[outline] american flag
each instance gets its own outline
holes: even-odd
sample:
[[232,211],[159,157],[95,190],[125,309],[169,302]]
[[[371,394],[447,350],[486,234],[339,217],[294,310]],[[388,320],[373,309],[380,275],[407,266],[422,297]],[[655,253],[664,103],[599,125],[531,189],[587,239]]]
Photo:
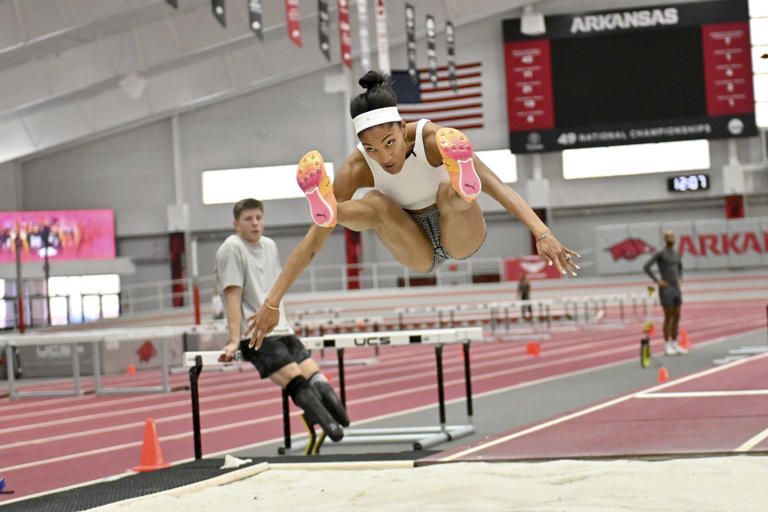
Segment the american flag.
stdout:
[[466,130],[483,127],[483,110],[481,73],[482,63],[477,62],[466,64],[456,64],[457,91],[450,87],[447,67],[438,67],[438,82],[436,88],[431,84],[428,69],[418,69],[419,82],[417,85],[406,71],[392,71],[393,87],[398,99],[398,108],[403,118],[408,122],[415,121],[421,118],[427,118],[436,123],[462,130]]

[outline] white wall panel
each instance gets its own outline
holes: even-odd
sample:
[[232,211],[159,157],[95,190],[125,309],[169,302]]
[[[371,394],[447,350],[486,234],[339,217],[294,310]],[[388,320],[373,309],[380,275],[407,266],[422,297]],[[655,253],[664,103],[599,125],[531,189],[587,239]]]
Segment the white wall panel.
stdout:
[[225,60],[221,55],[197,61],[182,69],[157,74],[149,77],[145,93],[149,95],[152,112],[161,112],[176,109],[186,104],[224,90],[231,84]]
[[[0,113],[13,109],[19,106],[31,103],[48,93],[45,69],[38,61],[26,63],[0,71]],[[24,86],[20,87],[21,82]]]
[[88,97],[80,101],[79,106],[83,115],[91,129],[98,132],[110,129],[116,124],[127,121],[140,119],[151,114],[148,95],[144,93],[139,99],[134,99],[121,89],[109,89]]
[[9,161],[31,152],[36,146],[34,142],[29,135],[23,121],[19,116],[14,114],[0,117],[0,161]]
[[24,114],[24,121],[37,146],[50,147],[69,141],[72,136],[84,136],[92,132],[87,120],[80,111],[77,104],[72,103],[59,105],[51,108],[39,109],[35,111],[29,111]]
[[108,208],[115,210],[116,232],[118,236],[149,233],[162,233],[167,231],[166,205],[173,203],[173,170],[171,154],[171,135],[169,122],[163,121],[85,144],[77,148],[50,154],[24,163],[22,173],[24,208],[29,210]]

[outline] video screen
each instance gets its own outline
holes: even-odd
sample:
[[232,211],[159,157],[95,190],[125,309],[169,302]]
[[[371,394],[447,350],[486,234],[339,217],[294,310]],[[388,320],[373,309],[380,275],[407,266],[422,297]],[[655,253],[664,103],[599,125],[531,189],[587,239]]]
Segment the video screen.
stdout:
[[74,260],[115,259],[115,243],[114,214],[112,210],[58,210],[56,211],[32,211],[0,212],[0,263],[15,262],[18,249],[22,262],[43,261],[47,255],[49,260]]

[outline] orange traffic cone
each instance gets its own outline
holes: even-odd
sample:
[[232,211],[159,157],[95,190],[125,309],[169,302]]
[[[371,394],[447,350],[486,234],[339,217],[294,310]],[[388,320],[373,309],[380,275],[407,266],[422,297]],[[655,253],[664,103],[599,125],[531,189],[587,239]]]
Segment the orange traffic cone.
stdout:
[[540,343],[538,342],[531,342],[527,344],[527,346],[526,351],[527,355],[536,356],[540,355]]
[[667,370],[664,366],[659,369],[658,376],[658,383],[663,383],[669,380],[669,375]]
[[161,450],[155,424],[152,418],[146,419],[140,465],[133,467],[133,471],[144,472],[165,468],[172,465],[165,462]]
[[128,368],[127,373],[127,374],[132,375],[136,374],[135,364],[131,363]]
[[690,341],[689,336],[686,329],[681,327],[680,332],[680,340],[679,344],[681,348],[688,350],[692,347]]

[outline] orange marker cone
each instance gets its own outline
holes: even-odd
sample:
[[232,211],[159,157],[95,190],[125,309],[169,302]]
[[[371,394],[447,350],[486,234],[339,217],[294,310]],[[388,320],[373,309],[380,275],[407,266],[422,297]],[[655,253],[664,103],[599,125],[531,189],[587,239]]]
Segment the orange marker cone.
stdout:
[[692,347],[690,341],[689,336],[686,329],[681,327],[680,332],[680,340],[679,344],[681,348],[688,350]]
[[659,369],[658,376],[658,383],[663,383],[669,380],[669,375],[667,370],[664,366]]
[[128,368],[127,373],[127,374],[132,375],[136,374],[135,364],[131,363]]
[[165,468],[172,465],[165,462],[161,450],[158,436],[155,424],[153,419],[147,418],[145,425],[144,434],[140,465],[133,467],[133,471],[144,472]]
[[527,346],[526,351],[527,355],[536,356],[540,355],[540,343],[538,342],[531,342],[527,344]]

